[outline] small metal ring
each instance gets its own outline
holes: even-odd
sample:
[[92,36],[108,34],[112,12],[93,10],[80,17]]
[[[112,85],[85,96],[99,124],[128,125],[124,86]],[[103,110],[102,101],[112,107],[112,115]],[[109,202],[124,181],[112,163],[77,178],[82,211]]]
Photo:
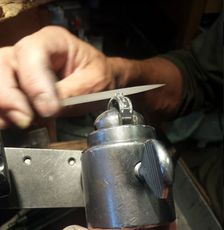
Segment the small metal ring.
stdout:
[[114,97],[110,99],[109,103],[108,104],[108,109],[115,108],[119,111],[120,114],[122,119],[122,123],[125,124],[130,124],[132,122],[133,116],[133,109],[131,101],[129,98],[124,96],[123,93],[116,93]]

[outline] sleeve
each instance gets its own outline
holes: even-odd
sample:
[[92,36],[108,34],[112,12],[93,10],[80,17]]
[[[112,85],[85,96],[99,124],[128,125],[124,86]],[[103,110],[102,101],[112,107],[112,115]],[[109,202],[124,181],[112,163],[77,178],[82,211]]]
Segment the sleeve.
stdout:
[[194,40],[190,49],[186,50],[187,49],[173,51],[160,56],[167,59],[174,63],[180,70],[182,74],[183,80],[182,102],[177,115],[180,116],[184,115],[198,109],[210,109],[215,107],[222,110],[223,104],[223,12],[215,22],[210,29],[206,31],[200,35]]

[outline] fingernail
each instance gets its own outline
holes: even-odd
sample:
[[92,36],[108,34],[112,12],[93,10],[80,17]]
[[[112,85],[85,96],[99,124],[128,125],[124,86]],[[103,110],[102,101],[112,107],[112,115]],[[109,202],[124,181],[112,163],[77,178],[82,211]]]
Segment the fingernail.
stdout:
[[43,93],[39,95],[35,98],[35,99],[34,103],[38,112],[44,117],[49,117],[53,115],[58,112],[58,111],[60,107],[58,100],[54,96],[47,93]]
[[23,129],[27,128],[30,124],[32,120],[32,117],[25,114],[19,111],[18,111],[12,110],[14,111],[10,111],[8,114],[9,119],[13,122],[19,127]]

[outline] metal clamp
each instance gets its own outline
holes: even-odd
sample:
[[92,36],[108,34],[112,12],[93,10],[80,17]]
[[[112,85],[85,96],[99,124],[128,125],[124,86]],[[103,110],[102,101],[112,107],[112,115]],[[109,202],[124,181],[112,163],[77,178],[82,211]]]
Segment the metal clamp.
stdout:
[[160,142],[154,139],[150,139],[152,140],[147,140],[144,144],[144,146],[142,156],[142,161],[138,163],[135,167],[135,173],[138,178],[144,181],[157,198],[162,199],[167,199],[169,194],[170,188],[172,186],[173,180],[173,166],[172,161],[169,156],[167,152]]
[[133,116],[133,107],[131,101],[128,97],[125,97],[122,93],[118,93],[112,98],[111,98],[108,104],[108,109],[116,108],[119,112],[121,116],[122,122],[124,124],[130,124],[132,122]]

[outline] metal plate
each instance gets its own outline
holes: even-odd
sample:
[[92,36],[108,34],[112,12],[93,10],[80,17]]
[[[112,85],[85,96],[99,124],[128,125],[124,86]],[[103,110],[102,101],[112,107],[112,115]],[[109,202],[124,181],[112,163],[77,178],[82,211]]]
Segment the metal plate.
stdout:
[[81,163],[80,161],[81,151],[42,149],[9,148],[5,148],[5,151],[9,169],[12,188],[11,189],[11,193],[9,197],[0,199],[0,208],[16,208],[20,207],[27,208],[62,207],[83,207],[83,201],[81,185]]
[[[12,188],[11,195],[7,198],[0,198],[0,209],[19,208],[32,208],[75,207],[83,207],[84,205],[82,194],[81,181],[81,164],[80,159],[81,155],[81,151],[71,150],[34,149],[9,148],[5,148],[6,157],[7,159],[10,172]],[[181,161],[177,165],[175,171],[175,179],[173,188],[176,205],[178,206],[177,213],[178,220],[177,225],[183,223],[179,220],[184,218],[186,225],[185,228],[181,225],[180,229],[214,229],[221,230],[221,225],[220,225],[206,202],[200,194],[184,168]],[[75,158],[75,164],[69,165],[73,163],[72,158]]]

